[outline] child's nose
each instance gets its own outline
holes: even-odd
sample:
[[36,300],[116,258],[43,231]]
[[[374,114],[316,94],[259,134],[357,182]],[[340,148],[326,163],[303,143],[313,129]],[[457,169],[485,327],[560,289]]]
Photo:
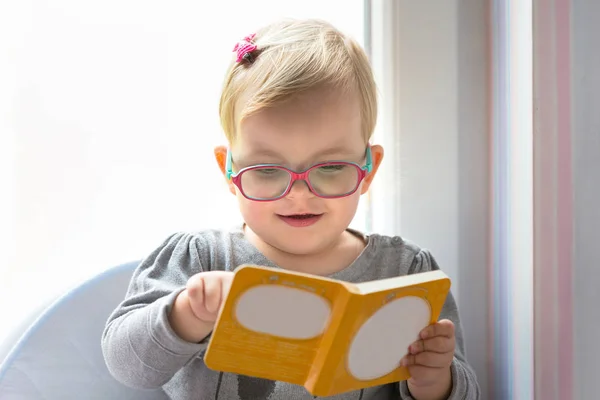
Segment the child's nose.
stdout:
[[315,195],[311,191],[309,187],[307,182],[303,180],[298,180],[293,183],[288,196],[290,198],[312,197]]

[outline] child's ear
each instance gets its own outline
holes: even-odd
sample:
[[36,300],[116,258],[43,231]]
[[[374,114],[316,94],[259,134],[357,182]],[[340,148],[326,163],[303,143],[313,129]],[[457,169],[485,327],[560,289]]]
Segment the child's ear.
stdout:
[[371,147],[372,165],[372,169],[370,173],[364,178],[362,187],[361,194],[365,194],[368,190],[382,161],[384,153],[383,147],[379,145],[372,145]]
[[227,179],[227,174],[226,167],[228,147],[224,146],[217,146],[214,150],[214,155],[220,169],[227,182],[230,192],[235,195],[236,193],[236,189],[231,179]]

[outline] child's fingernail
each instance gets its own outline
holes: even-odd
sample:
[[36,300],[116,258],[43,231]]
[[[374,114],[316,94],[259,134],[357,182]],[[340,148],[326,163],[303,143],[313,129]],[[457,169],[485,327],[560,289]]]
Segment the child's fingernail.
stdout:
[[401,361],[400,365],[404,367],[408,365],[408,360],[407,358],[403,358]]
[[428,336],[428,332],[429,331],[425,330],[423,331],[422,331],[420,335],[421,337],[421,339],[426,339]]

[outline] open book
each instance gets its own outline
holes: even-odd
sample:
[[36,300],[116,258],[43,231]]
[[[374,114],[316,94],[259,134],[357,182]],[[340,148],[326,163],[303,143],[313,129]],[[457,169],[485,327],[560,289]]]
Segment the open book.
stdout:
[[230,291],[221,310],[204,359],[206,365],[213,370],[287,382],[304,386],[314,396],[329,396],[349,391],[409,379],[408,369],[399,366],[400,360],[407,354],[409,345],[418,339],[419,332],[428,325],[437,321],[451,284],[449,278],[440,270],[355,284],[312,275],[259,266],[245,265],[236,270]]

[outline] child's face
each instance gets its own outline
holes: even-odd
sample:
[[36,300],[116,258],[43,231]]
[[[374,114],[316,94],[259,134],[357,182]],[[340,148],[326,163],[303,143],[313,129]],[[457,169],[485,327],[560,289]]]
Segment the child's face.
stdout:
[[[360,105],[358,96],[322,89],[310,92],[274,108],[266,109],[245,119],[242,123],[237,139],[231,150],[234,171],[258,164],[277,164],[300,173],[317,163],[335,160],[350,161],[364,167],[367,144],[361,130]],[[282,251],[293,254],[314,254],[334,245],[351,222],[356,212],[360,195],[366,191],[381,160],[383,152],[380,146],[372,146],[373,168],[354,193],[345,197],[330,199],[321,198],[312,193],[304,181],[296,181],[287,195],[279,200],[263,202],[250,200],[243,196],[238,188],[230,182],[230,190],[237,195],[242,215],[247,225],[260,239]],[[272,176],[265,177],[261,175],[261,179],[273,180]],[[274,171],[264,171],[268,175]],[[338,173],[325,170],[325,173]],[[288,217],[294,215],[303,217]]]

